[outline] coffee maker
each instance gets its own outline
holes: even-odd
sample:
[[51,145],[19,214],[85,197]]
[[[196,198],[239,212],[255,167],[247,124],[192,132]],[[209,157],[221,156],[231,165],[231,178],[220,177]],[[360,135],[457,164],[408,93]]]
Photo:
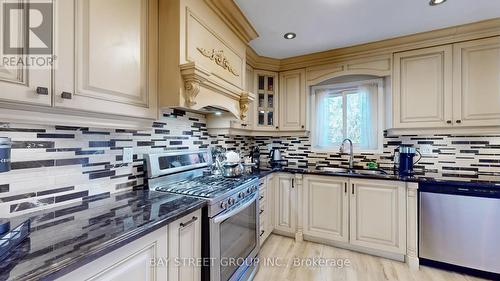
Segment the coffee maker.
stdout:
[[404,145],[403,145],[399,147],[399,157],[395,158],[398,159],[398,163],[397,163],[399,175],[403,177],[407,177],[415,175],[414,174],[414,164],[416,164],[420,159],[416,161],[414,161],[414,157],[418,152],[416,148],[412,146]]

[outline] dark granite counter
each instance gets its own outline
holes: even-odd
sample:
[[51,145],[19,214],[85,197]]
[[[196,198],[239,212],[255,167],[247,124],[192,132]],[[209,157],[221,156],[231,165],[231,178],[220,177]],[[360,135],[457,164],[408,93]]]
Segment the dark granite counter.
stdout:
[[313,168],[308,169],[292,168],[284,168],[280,169],[262,169],[254,174],[261,178],[276,172],[281,172],[299,174],[308,174],[330,176],[344,177],[359,178],[402,181],[409,182],[426,183],[447,184],[451,184],[463,186],[470,186],[486,188],[500,188],[500,174],[496,175],[481,174],[477,175],[463,174],[423,173],[418,173],[411,177],[401,177],[393,171],[386,171],[388,174],[365,174],[343,173],[337,173],[328,171],[324,171]]
[[206,205],[206,201],[195,198],[146,190],[138,190],[91,198],[81,202],[11,219],[11,225],[15,227],[24,220],[30,219],[32,232],[29,237],[16,250],[12,255],[0,263],[0,280],[52,280],[96,259],[124,245],[164,226]]

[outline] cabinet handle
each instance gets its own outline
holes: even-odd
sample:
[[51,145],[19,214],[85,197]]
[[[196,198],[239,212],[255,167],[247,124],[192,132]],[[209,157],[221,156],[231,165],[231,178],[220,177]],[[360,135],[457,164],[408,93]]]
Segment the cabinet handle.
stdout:
[[353,183],[352,185],[352,195],[356,194],[355,193],[355,187]]
[[262,237],[265,232],[266,231],[262,230],[259,236],[260,237]]
[[48,95],[48,88],[44,87],[37,87],[36,89],[36,93],[39,95]]
[[345,192],[347,195],[347,183],[345,183]]
[[197,218],[199,217],[193,216],[192,219],[184,223],[180,223],[180,227],[183,228],[184,228],[190,225],[199,219]]
[[449,120],[445,122],[448,124],[452,124],[452,122],[453,121]]
[[72,93],[66,92],[62,92],[61,97],[63,99],[72,99]]
[[242,127],[247,127],[247,124],[241,124]]
[[294,178],[292,178],[292,188],[296,187],[294,185]]
[[462,121],[460,120],[456,120],[457,125],[458,124],[462,123]]
[[260,210],[259,215],[261,215],[264,211],[265,210]]
[[260,196],[259,200],[260,202],[263,198],[264,200],[264,196]]

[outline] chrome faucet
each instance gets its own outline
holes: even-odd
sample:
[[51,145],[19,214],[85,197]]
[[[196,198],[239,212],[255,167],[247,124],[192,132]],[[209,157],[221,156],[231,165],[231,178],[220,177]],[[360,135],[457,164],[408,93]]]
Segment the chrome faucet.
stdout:
[[353,144],[352,140],[351,140],[348,138],[344,140],[343,141],[340,147],[339,151],[340,153],[344,153],[345,151],[344,146],[346,142],[349,142],[350,147],[348,148],[350,149],[349,152],[350,156],[349,161],[349,170],[353,170],[354,166],[354,165]]

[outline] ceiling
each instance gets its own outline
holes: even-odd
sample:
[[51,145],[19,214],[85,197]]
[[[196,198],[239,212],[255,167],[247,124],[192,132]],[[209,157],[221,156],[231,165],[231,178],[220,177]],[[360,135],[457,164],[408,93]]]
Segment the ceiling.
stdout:
[[[256,29],[260,36],[249,44],[260,55],[279,59],[386,39],[406,35],[488,19],[500,17],[500,0],[449,0],[442,5],[430,7],[427,0],[234,0]],[[288,32],[295,32],[298,36],[292,40],[287,40],[282,36]]]

